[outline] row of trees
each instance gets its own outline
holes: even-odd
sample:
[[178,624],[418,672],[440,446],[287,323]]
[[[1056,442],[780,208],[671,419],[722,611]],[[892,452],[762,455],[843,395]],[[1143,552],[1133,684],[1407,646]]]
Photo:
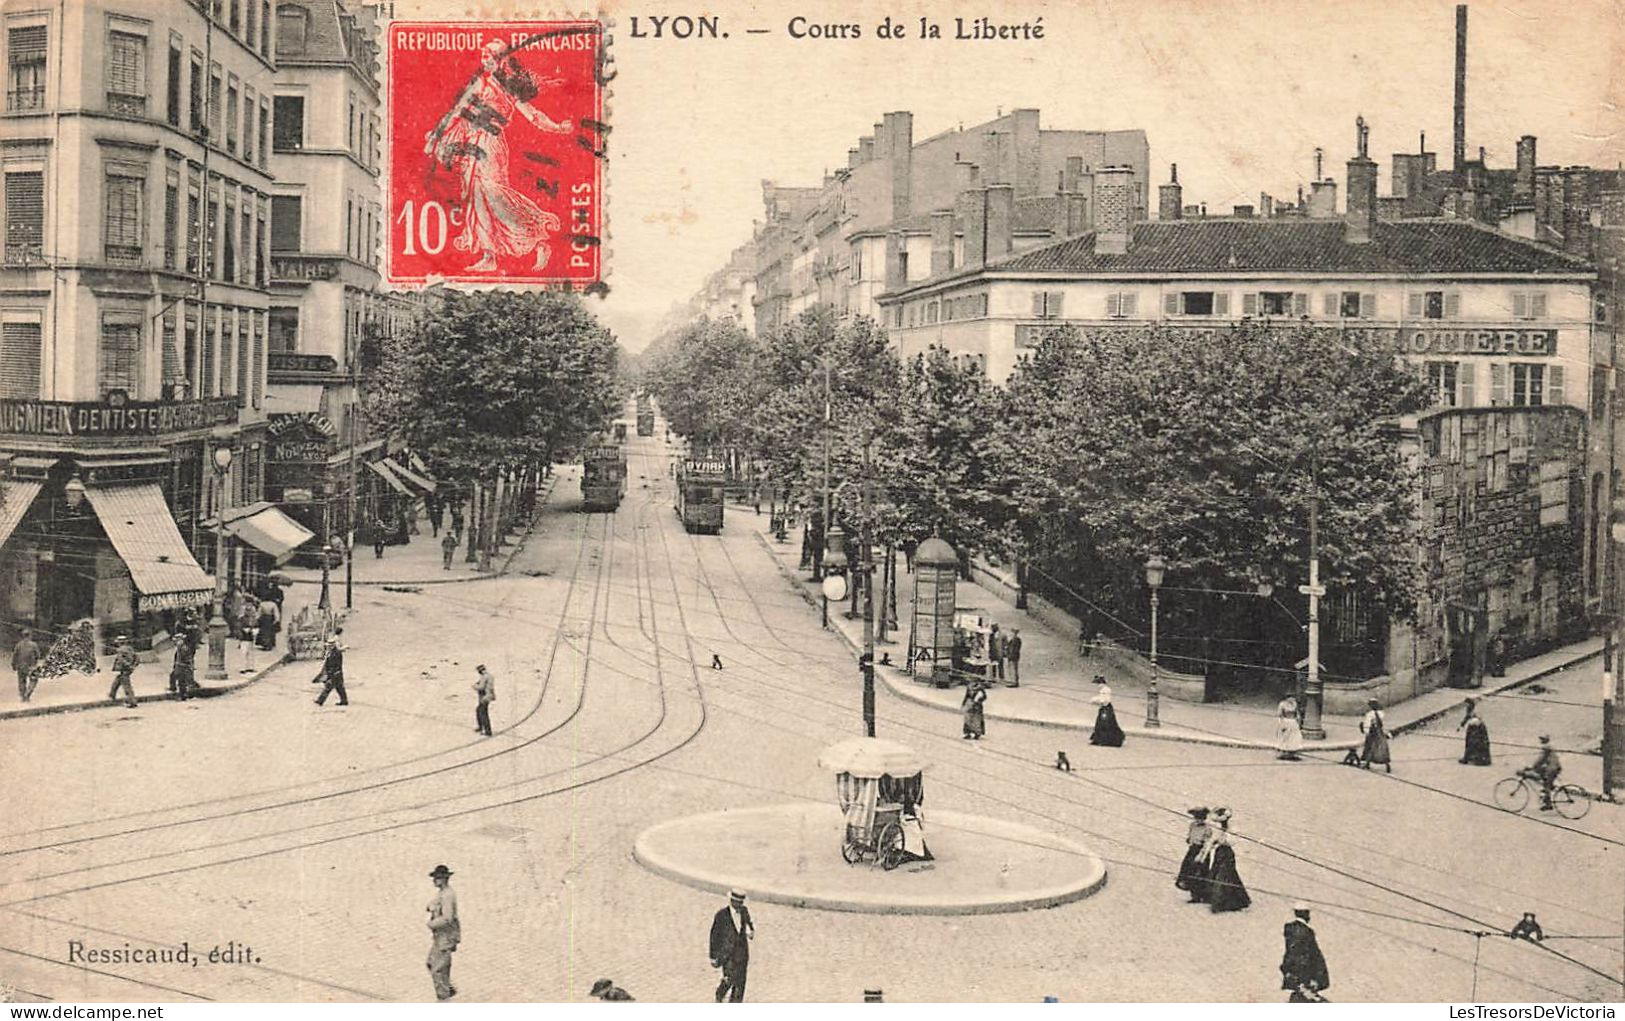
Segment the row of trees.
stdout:
[[[1268,580],[1290,605],[1307,573],[1309,503],[1318,502],[1322,572],[1338,595],[1331,609],[1347,615],[1323,658],[1335,672],[1339,653],[1350,672],[1370,666],[1352,661],[1365,637],[1380,643],[1383,620],[1410,612],[1418,583],[1408,544],[1415,481],[1388,433],[1394,418],[1426,408],[1430,395],[1420,375],[1384,351],[1350,349],[1333,330],[1252,321],[1215,335],[1151,326],[1086,332],[1053,330],[1001,387],[989,383],[978,365],[938,350],[901,362],[872,321],[842,325],[821,309],[754,338],[730,322],[702,321],[647,353],[643,373],[674,427],[700,446],[726,450],[764,471],[775,497],[816,507],[823,482],[825,367],[828,371],[834,487],[860,477],[863,445],[873,443],[877,500],[868,521],[879,544],[905,546],[936,533],[963,553],[1026,566],[1026,582],[1084,617],[1086,630],[1142,641],[1147,610],[1143,563],[1155,553],[1172,565],[1167,585],[1181,589],[1247,591]],[[1165,650],[1200,662],[1203,672],[1268,659],[1269,635],[1237,635],[1238,618],[1265,618],[1256,604],[1228,610],[1224,598],[1165,599]],[[1279,666],[1303,654],[1289,606],[1275,626]],[[839,517],[853,533],[862,525],[856,485],[842,488]]]
[[367,396],[366,411],[376,430],[402,438],[473,504],[467,517],[470,545],[488,559],[547,465],[570,454],[611,417],[630,386],[619,370],[619,351],[613,338],[572,292],[446,292],[411,329],[388,341]]

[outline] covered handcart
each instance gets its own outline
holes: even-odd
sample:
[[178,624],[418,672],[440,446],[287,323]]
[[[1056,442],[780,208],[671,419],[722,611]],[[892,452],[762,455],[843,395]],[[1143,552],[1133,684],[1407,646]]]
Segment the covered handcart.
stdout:
[[924,847],[920,808],[923,798],[923,774],[927,762],[913,749],[894,741],[868,737],[847,739],[824,750],[819,759],[820,766],[836,774],[838,800],[845,822],[841,853],[849,864],[869,861],[889,869],[908,859],[930,857]]

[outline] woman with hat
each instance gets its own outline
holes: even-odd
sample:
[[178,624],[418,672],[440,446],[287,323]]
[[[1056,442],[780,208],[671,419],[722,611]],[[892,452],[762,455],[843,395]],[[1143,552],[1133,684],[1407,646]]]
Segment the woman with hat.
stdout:
[[1187,850],[1181,863],[1175,882],[1176,888],[1189,892],[1191,904],[1205,902],[1207,877],[1201,857],[1209,836],[1209,808],[1197,807],[1186,810],[1192,819],[1187,832]]
[[432,940],[426,963],[432,979],[438,1000],[446,1000],[456,995],[457,990],[451,983],[450,976],[452,960],[451,956],[460,941],[460,927],[455,894],[448,884],[453,872],[446,865],[440,864],[429,874],[436,888],[436,893],[427,906]]
[[984,705],[987,698],[987,687],[984,682],[972,680],[967,683],[966,691],[962,702],[963,718],[963,739],[980,740],[985,733]]
[[1364,768],[1369,769],[1373,762],[1383,764],[1387,772],[1391,773],[1391,759],[1389,745],[1389,737],[1377,698],[1368,699],[1368,711],[1360,725],[1364,738],[1361,758]]
[[1210,834],[1203,854],[1207,867],[1207,899],[1212,913],[1218,913],[1242,910],[1250,906],[1251,901],[1237,870],[1234,850],[1229,841],[1228,832],[1231,814],[1227,808],[1215,808],[1210,815]]
[[1124,742],[1124,734],[1115,716],[1115,711],[1112,704],[1112,692],[1103,675],[1096,675],[1095,680],[1099,686],[1098,693],[1090,700],[1099,706],[1095,723],[1089,742],[1094,745],[1113,747],[1121,747]]
[[1277,746],[1278,750],[1277,759],[1299,761],[1303,741],[1301,729],[1298,719],[1298,707],[1297,698],[1289,692],[1278,704]]
[[1462,721],[1458,726],[1458,730],[1465,729],[1464,751],[1459,763],[1479,766],[1488,766],[1492,764],[1491,754],[1487,727],[1476,712],[1476,700],[1469,698],[1466,704],[1466,713]]

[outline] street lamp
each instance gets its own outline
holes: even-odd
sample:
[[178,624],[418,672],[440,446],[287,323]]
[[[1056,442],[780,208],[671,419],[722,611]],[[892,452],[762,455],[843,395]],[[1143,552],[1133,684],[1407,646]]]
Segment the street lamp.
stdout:
[[228,446],[217,446],[213,452],[215,496],[214,503],[216,526],[215,561],[215,593],[213,613],[208,625],[209,660],[205,678],[211,680],[223,680],[227,678],[225,659],[228,625],[224,618],[225,586],[226,581],[225,552],[224,481],[233,459],[233,450]]
[[321,587],[318,605],[319,609],[330,610],[330,567],[333,550],[330,544],[324,544],[321,551],[322,560],[321,565]]
[[68,481],[64,485],[64,498],[68,507],[73,510],[78,510],[86,497],[86,487],[79,473],[75,471]]
[[829,601],[839,602],[847,596],[848,584],[844,572],[847,565],[847,560],[844,549],[844,531],[838,526],[830,526],[826,533],[826,549],[823,559],[823,578],[821,589],[824,599],[824,625],[828,626],[827,608]]
[[1145,726],[1151,728],[1160,726],[1159,711],[1160,696],[1158,686],[1157,632],[1159,601],[1159,589],[1163,582],[1167,568],[1166,562],[1159,555],[1154,555],[1145,562],[1145,578],[1150,591],[1150,660],[1152,668],[1152,675],[1146,698],[1146,713]]

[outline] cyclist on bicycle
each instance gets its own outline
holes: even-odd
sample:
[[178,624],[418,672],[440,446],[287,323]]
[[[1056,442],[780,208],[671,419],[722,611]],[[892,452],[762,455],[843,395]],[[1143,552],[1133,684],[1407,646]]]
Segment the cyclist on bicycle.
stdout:
[[1534,763],[1526,769],[1520,771],[1519,775],[1541,781],[1541,811],[1552,811],[1552,792],[1556,778],[1560,775],[1562,768],[1558,753],[1550,747],[1550,735],[1539,735],[1540,751]]

